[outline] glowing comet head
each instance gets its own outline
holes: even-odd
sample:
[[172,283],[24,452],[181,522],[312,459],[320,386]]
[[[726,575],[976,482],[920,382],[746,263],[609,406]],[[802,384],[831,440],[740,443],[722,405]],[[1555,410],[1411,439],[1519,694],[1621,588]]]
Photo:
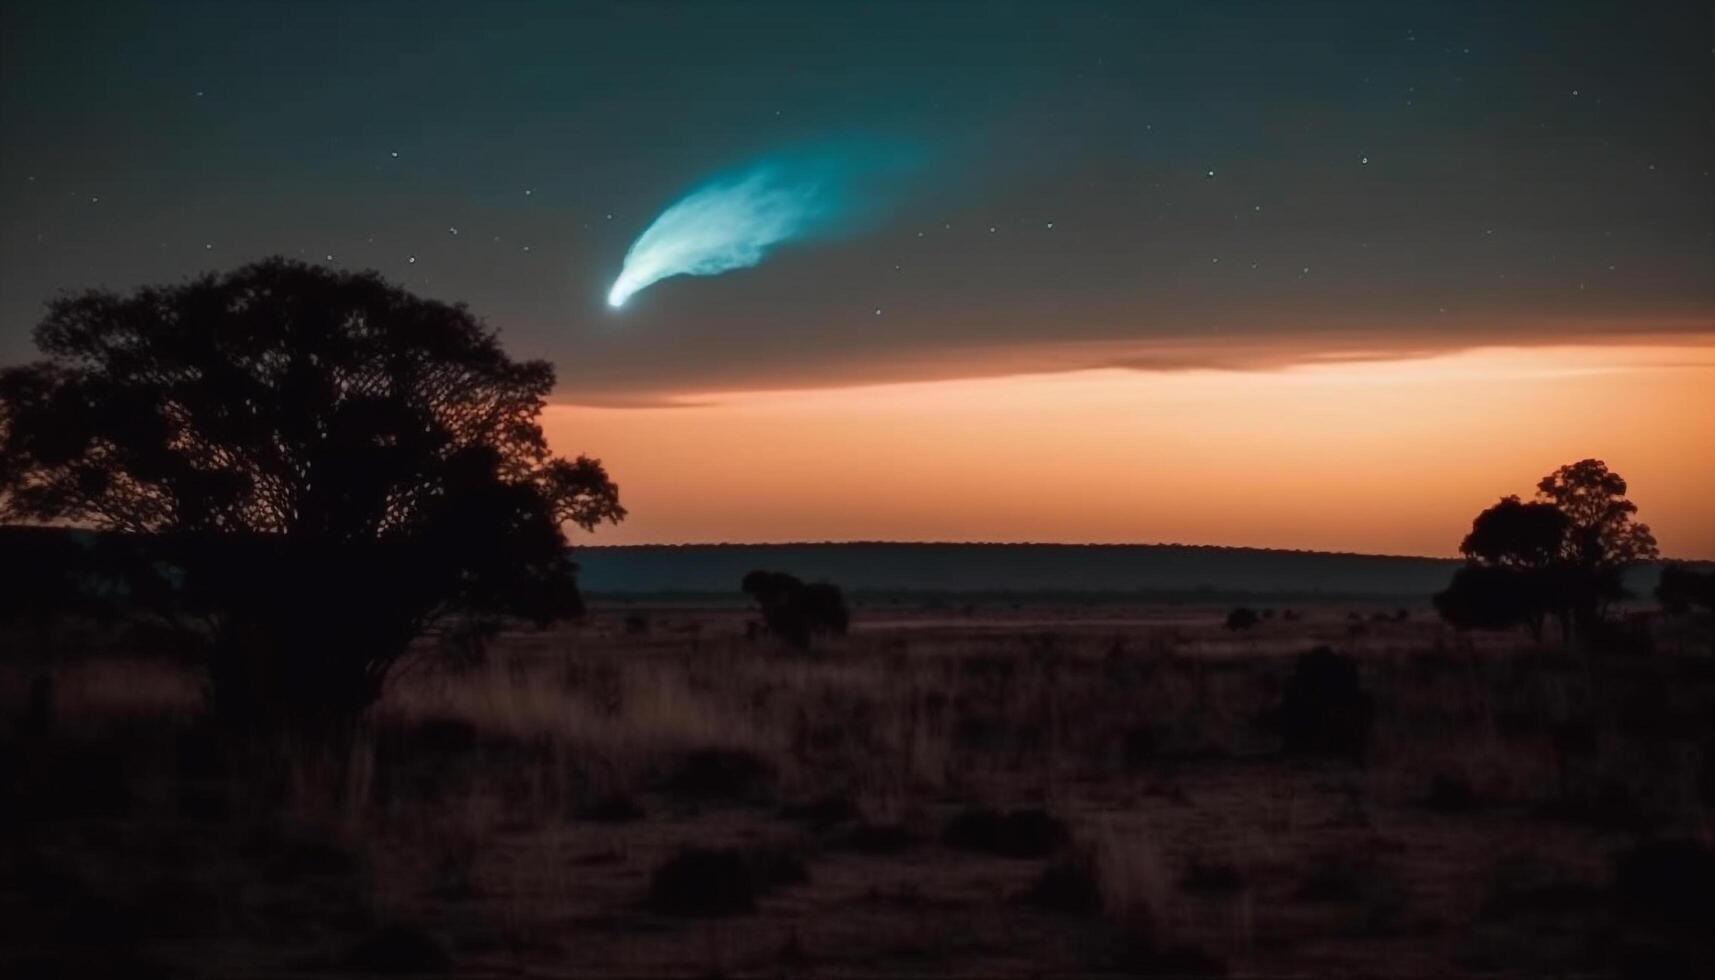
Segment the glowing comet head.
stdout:
[[789,240],[851,228],[856,202],[861,199],[873,214],[880,198],[859,185],[866,178],[900,170],[905,160],[899,155],[847,151],[767,161],[699,186],[667,208],[643,232],[627,251],[621,272],[606,296],[610,308],[620,309],[632,295],[663,279],[680,275],[709,276],[758,264],[772,248]]

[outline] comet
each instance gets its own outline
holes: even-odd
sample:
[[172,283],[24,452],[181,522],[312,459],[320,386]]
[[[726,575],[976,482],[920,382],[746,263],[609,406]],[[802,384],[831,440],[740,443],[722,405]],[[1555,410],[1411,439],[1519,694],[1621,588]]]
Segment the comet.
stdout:
[[670,205],[640,234],[625,255],[621,271],[607,294],[607,304],[616,309],[650,285],[673,276],[712,276],[757,265],[777,247],[794,240],[839,234],[864,224],[865,211],[872,217],[888,195],[878,179],[896,175],[905,167],[905,157],[895,150],[856,152],[848,150],[838,153],[826,152],[759,161],[737,171],[706,181]]

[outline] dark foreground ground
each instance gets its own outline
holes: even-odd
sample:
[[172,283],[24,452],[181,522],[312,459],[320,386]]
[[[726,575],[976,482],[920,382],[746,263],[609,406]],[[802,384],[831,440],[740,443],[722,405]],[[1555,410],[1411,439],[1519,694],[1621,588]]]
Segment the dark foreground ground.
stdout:
[[858,609],[856,633],[803,656],[745,636],[743,613],[731,610],[607,608],[575,628],[505,634],[479,659],[455,643],[427,642],[344,751],[284,738],[239,742],[200,721],[199,679],[186,667],[128,657],[122,644],[94,658],[75,630],[10,636],[0,677],[0,976],[665,975],[1443,975],[1567,973],[1705,977],[1715,971],[1715,661],[1707,624],[1653,622],[1606,655],[1533,649],[1522,637],[1459,638],[1415,610],[1403,621],[1323,606],[1234,635],[1221,609],[1018,606]]

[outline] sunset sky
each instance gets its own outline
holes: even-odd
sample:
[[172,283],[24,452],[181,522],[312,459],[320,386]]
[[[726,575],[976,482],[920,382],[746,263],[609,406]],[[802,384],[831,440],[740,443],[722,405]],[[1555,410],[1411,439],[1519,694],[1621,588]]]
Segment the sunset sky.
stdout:
[[1632,481],[1632,496],[1671,556],[1715,558],[1715,519],[1708,490],[1715,475],[1715,340],[1664,344],[1484,348],[1412,359],[1339,361],[1246,371],[1202,369],[1156,373],[1114,369],[948,381],[710,395],[673,408],[557,408],[549,414],[549,434],[562,445],[600,447],[636,517],[595,537],[601,543],[881,539],[972,541],[1174,542],[1433,555],[1453,554],[1473,514],[1507,492],[1529,496],[1537,479],[1562,463],[1597,455]]
[[[31,357],[30,331],[57,290],[163,282],[277,253],[344,268],[374,269],[419,294],[469,303],[518,355],[554,361],[561,383],[546,423],[557,449],[604,459],[632,516],[594,542],[885,540],[1176,542],[1450,555],[1477,510],[1565,463],[1594,455],[1622,473],[1668,556],[1715,559],[1715,26],[1706,3],[1232,3],[1068,2],[301,4],[190,1],[145,5],[0,1],[0,363]],[[713,181],[803,159],[820,193],[849,178],[838,208],[733,272],[665,278],[613,309],[604,301],[634,243],[670,205]]]

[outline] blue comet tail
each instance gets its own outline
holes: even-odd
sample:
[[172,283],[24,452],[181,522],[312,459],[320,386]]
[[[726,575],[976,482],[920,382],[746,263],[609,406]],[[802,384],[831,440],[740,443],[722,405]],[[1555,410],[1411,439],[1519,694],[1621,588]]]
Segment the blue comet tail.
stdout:
[[776,245],[795,239],[848,232],[861,223],[858,216],[876,217],[884,197],[878,180],[901,172],[905,162],[901,153],[845,153],[767,160],[700,186],[664,210],[633,243],[625,256],[623,269],[608,293],[608,305],[619,308],[634,294],[663,279],[680,275],[708,276],[757,265]]

